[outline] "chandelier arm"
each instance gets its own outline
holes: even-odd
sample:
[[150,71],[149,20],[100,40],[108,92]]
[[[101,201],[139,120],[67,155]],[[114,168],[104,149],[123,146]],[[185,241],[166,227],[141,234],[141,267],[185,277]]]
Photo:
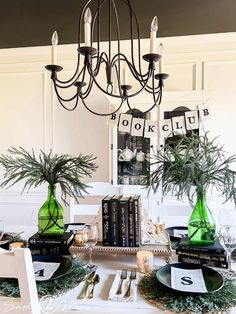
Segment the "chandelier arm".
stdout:
[[[141,54],[140,37],[140,33],[138,21],[135,13],[132,8],[130,1],[131,0],[127,0],[129,8],[130,13],[130,17],[131,35],[131,54],[132,62],[133,66],[136,71],[142,75],[141,64]],[[134,16],[136,24],[137,29],[137,33],[138,39],[137,37],[138,43],[138,56],[139,72],[137,70],[135,64],[134,57],[134,53],[133,36],[133,16]],[[124,0],[123,1],[124,3]]]
[[93,81],[92,77],[90,77],[88,86],[85,92],[82,92],[82,90],[80,90],[80,95],[81,99],[83,97],[84,99],[87,98],[91,91],[93,85]]
[[[74,83],[78,80],[84,69],[84,66],[78,74],[77,72],[77,75],[75,79],[68,85],[63,86],[59,84],[57,84],[57,87],[61,88],[62,89],[68,88],[74,85]],[[57,82],[61,83],[61,81],[57,79],[57,76],[55,79],[56,83],[59,83]]]
[[[55,78],[58,83],[63,84],[67,84],[73,81],[77,75],[78,73],[80,62],[80,58],[78,54],[78,57],[77,62],[76,69],[73,75],[70,79],[63,81],[58,79],[57,77]],[[69,86],[73,85],[73,83],[70,85]]]
[[[123,53],[119,53],[114,56],[112,60],[112,64],[116,63],[116,58],[120,58],[120,60],[121,61],[125,61],[128,65],[133,75],[137,80],[144,79],[148,76],[149,72],[149,70],[144,74],[140,74],[133,65],[127,58]],[[119,57],[123,57],[121,58]]]
[[121,96],[116,95],[109,93],[103,88],[100,86],[96,79],[96,78],[93,73],[90,67],[88,65],[88,71],[90,75],[91,75],[96,86],[104,93],[109,96],[115,97],[116,98],[120,98]]
[[[106,1],[107,0],[103,0],[102,2],[99,0],[98,1],[98,6],[96,11],[95,14],[92,26],[92,36],[93,36],[96,20],[97,22],[97,51],[97,56],[94,58],[97,58],[97,62],[99,61],[98,57],[100,56],[100,15],[101,9]],[[94,71],[97,71],[97,63],[95,69]]]
[[[116,25],[117,33],[117,44],[118,56],[120,55],[120,32],[119,21],[117,8],[115,3],[114,0],[112,0],[114,10],[116,18],[116,23],[117,21]],[[118,57],[118,66],[119,74],[120,76],[120,68],[121,70],[120,63],[120,57]]]
[[[91,58],[93,59],[97,59],[96,66],[94,70],[93,70],[94,72],[95,77],[99,72],[100,67],[103,62],[105,62],[107,65],[108,59],[108,57],[106,53],[105,52],[101,52],[103,53],[99,56],[95,56]],[[105,60],[103,56],[107,57],[106,58]]]
[[70,98],[66,99],[61,97],[58,91],[58,88],[61,88],[58,86],[57,85],[55,81],[53,81],[54,85],[54,87],[56,94],[58,98],[59,99],[64,102],[69,102],[75,99],[76,98],[78,93],[77,93],[73,96]]
[[121,88],[120,73],[120,72],[116,64],[114,64],[116,73],[117,81],[117,83],[119,91],[119,97],[122,98],[123,96],[122,90]]
[[[68,111],[71,111],[75,110],[78,104],[79,96],[78,98],[78,93],[70,99],[66,100],[68,99],[64,99],[59,95],[56,85],[55,81],[54,83],[54,87],[58,100],[60,104],[64,109]],[[71,108],[66,107],[63,103],[64,102],[68,102],[74,99],[76,98],[76,102],[74,106]]]
[[[141,114],[145,114],[151,111],[155,106],[159,105],[161,101],[160,100],[159,102],[161,93],[159,93],[157,99],[157,101],[156,99],[154,103],[148,110],[144,111],[140,111],[143,113]],[[135,113],[135,111],[130,105],[129,100],[127,97],[126,101],[129,109],[134,113]],[[158,105],[157,103],[158,100]]]
[[110,116],[118,112],[121,108],[124,102],[123,98],[121,101],[121,104],[119,106],[115,111],[108,113],[98,113],[90,109],[86,104],[83,98],[81,98],[83,104],[88,111],[93,114],[100,116]]
[[[121,96],[116,95],[109,93],[101,87],[99,83],[97,82],[96,78],[93,73],[90,66],[88,65],[87,64],[88,71],[91,76],[92,76],[95,83],[99,89],[107,95],[110,96],[117,98],[120,98]],[[142,92],[145,88],[149,79],[150,78],[153,71],[152,69],[149,69],[149,74],[148,78],[145,83],[140,90],[133,94],[129,95],[126,96],[126,97],[122,96],[125,98],[127,97],[129,98],[133,97],[137,95]]]

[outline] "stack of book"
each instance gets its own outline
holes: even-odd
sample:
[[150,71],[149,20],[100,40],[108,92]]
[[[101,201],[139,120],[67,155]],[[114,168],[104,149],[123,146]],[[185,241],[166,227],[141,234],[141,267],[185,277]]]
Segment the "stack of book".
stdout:
[[217,239],[214,244],[209,246],[198,246],[190,244],[188,238],[182,238],[177,249],[176,248],[176,253],[178,256],[178,261],[181,262],[200,265],[213,267],[228,268],[228,261],[226,252],[220,243]]
[[106,246],[135,247],[140,246],[140,213],[141,209],[140,196],[138,195],[127,197],[116,195],[114,196],[109,196],[105,197],[102,201],[102,215],[103,237],[103,245]]
[[74,234],[71,232],[66,232],[61,236],[55,236],[49,237],[41,236],[37,233],[30,237],[28,241],[28,246],[31,251],[32,256],[33,255],[66,255],[70,254],[69,252],[69,248],[72,244],[74,240]]

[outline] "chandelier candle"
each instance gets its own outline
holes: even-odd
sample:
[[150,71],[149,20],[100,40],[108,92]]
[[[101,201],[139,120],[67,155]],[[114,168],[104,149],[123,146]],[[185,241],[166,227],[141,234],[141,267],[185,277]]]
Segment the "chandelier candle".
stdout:
[[84,19],[84,36],[85,46],[90,47],[91,45],[91,28],[92,16],[90,8],[87,8],[85,12]]
[[57,31],[54,31],[53,36],[52,34],[51,44],[52,42],[51,55],[51,63],[52,65],[56,65],[57,63],[57,50],[58,40],[58,36]]
[[150,40],[150,53],[155,53],[156,51],[156,38],[158,27],[158,20],[156,16],[155,16],[152,21],[151,25]]
[[123,70],[123,84],[121,85],[128,85],[128,74],[127,67],[124,67]]

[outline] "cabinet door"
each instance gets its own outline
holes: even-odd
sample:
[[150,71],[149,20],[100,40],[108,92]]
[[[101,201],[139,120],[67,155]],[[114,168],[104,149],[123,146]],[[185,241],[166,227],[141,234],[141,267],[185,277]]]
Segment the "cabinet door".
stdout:
[[[131,136],[131,133],[120,132],[117,127],[113,127],[111,137],[112,144],[111,145],[111,156],[112,169],[110,168],[112,173],[111,180],[114,185],[134,186],[143,185],[143,179],[150,171],[150,157],[154,151],[156,147],[157,138],[145,138],[142,136]],[[139,110],[135,110],[135,113],[132,113],[134,118],[143,118],[147,119],[156,120],[156,111],[153,111],[152,115],[149,113],[144,116]],[[125,112],[131,114],[131,111]]]

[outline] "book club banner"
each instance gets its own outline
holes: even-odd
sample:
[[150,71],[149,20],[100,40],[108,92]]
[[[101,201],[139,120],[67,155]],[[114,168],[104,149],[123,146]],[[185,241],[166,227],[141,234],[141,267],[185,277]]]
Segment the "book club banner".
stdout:
[[186,134],[187,131],[191,130],[195,130],[199,128],[201,122],[203,125],[211,116],[211,110],[209,104],[200,104],[197,109],[185,112],[185,116],[177,116],[172,118],[159,120],[158,126],[156,121],[148,120],[140,118],[135,118],[130,114],[122,113],[118,113],[111,115],[108,119],[108,124],[112,126],[117,126],[120,133],[121,132],[129,133],[133,136],[136,136],[148,138],[153,138],[157,136],[157,132],[159,133],[160,137],[164,138],[171,137],[178,134]]

